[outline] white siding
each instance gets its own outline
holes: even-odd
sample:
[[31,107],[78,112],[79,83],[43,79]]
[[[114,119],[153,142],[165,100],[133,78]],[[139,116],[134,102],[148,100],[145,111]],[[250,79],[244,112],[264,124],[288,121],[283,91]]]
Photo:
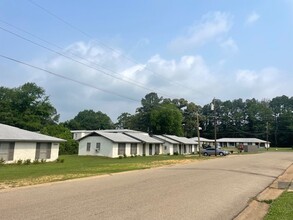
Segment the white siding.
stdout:
[[[115,152],[114,148],[115,144],[111,141],[101,136],[90,136],[83,139],[79,142],[79,148],[78,155],[87,155],[100,156],[115,157]],[[98,153],[96,150],[96,143],[100,143],[100,150]],[[90,151],[87,151],[87,143],[90,143],[91,145]],[[118,145],[116,144],[117,149],[117,153],[116,154],[118,153]]]
[[[30,159],[32,163],[35,159],[36,151],[36,147],[37,143],[35,142],[15,142],[14,153],[13,161],[7,161],[7,163],[13,163],[21,159],[21,160],[25,160]],[[59,153],[59,143],[53,143],[51,149],[51,154],[50,159],[46,159],[47,162],[55,161],[58,157]]]

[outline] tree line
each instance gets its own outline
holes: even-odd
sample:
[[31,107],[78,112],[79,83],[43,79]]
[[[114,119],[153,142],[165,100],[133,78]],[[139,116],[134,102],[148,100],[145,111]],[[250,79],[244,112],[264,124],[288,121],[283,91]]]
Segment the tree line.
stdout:
[[0,122],[6,124],[33,131],[39,131],[42,133],[68,140],[60,145],[60,154],[70,154],[77,153],[77,143],[72,138],[70,130],[91,130],[114,129],[130,129],[142,131],[152,134],[171,134],[180,136],[193,137],[197,135],[197,116],[198,116],[201,129],[201,136],[213,139],[215,126],[217,133],[217,138],[226,137],[255,137],[270,141],[273,146],[293,146],[293,97],[282,96],[276,97],[271,100],[262,100],[250,99],[244,100],[240,99],[224,101],[217,99],[211,101],[214,105],[214,110],[211,109],[211,104],[207,104],[203,106],[197,105],[184,99],[171,99],[158,96],[156,93],[148,93],[141,101],[141,106],[137,107],[136,112],[132,114],[125,112],[118,117],[116,123],[113,123],[108,115],[100,111],[88,110],[80,111],[74,118],[64,122],[59,122],[59,115],[56,109],[51,103],[44,89],[33,83],[27,83],[19,87],[13,88],[0,87]]

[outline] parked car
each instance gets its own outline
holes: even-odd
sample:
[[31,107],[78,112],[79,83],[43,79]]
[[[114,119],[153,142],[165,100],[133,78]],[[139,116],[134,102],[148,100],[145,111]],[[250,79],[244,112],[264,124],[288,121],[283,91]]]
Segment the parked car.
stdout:
[[[204,149],[203,149],[201,153],[205,156],[208,156],[215,155],[215,148],[206,148]],[[228,155],[229,153],[228,151],[222,150],[217,148],[216,153],[217,155],[224,156]]]

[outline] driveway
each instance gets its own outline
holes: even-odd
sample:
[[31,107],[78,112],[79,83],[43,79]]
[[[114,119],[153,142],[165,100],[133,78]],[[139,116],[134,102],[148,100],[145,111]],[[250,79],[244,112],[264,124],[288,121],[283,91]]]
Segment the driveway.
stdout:
[[136,171],[90,178],[41,185],[0,191],[0,219],[6,219],[116,219],[181,219],[231,219],[246,207],[250,199],[254,197],[276,179],[293,161],[293,153],[284,152],[267,153],[248,155],[230,156],[187,164],[147,170]]

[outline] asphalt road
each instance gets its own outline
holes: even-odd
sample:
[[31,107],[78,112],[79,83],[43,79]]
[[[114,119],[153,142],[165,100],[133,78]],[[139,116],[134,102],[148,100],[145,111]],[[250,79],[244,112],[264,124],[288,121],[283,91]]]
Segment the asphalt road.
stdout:
[[231,219],[244,209],[250,200],[265,188],[285,170],[293,161],[293,153],[280,152],[276,153],[266,153],[250,155],[233,156],[182,165],[138,171],[117,174],[77,180],[0,191],[0,219],[116,219],[133,219],[137,220],[144,219],[181,219]]

